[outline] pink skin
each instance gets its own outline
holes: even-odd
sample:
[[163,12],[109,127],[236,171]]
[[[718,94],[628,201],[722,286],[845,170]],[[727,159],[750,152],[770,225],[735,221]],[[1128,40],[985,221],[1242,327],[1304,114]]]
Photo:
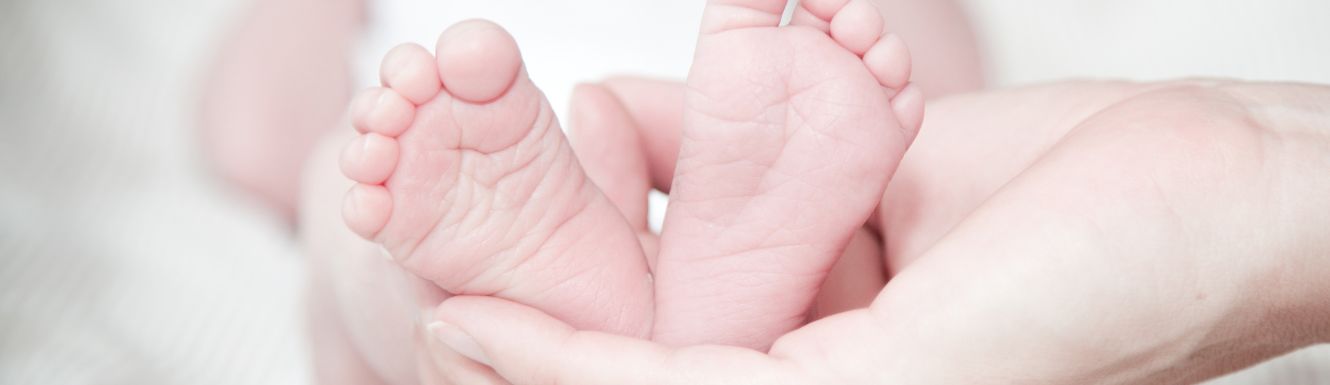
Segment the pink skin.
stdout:
[[[990,382],[995,378],[1024,383],[1195,383],[1310,344],[1330,341],[1329,297],[1330,249],[1324,229],[1330,228],[1330,181],[1323,177],[1330,149],[1329,117],[1319,106],[1330,100],[1330,89],[1322,87],[1221,82],[1145,85],[1102,83],[1057,85],[952,98],[932,105],[933,119],[903,163],[892,188],[885,205],[908,208],[927,199],[941,201],[921,208],[917,216],[938,216],[944,206],[971,207],[950,225],[926,225],[927,233],[896,233],[901,240],[931,243],[900,272],[869,307],[822,319],[781,337],[769,353],[712,345],[681,348],[575,329],[538,311],[495,298],[456,297],[438,308],[434,336],[457,353],[489,364],[513,384],[577,383],[582,384],[658,383],[663,384],[784,383],[888,383],[939,384]],[[974,194],[898,194],[891,191],[944,191],[958,188]],[[1004,154],[999,162],[974,162],[976,154]],[[913,223],[903,217],[887,221]]]
[[[319,2],[304,0],[273,0],[254,3],[226,39],[208,76],[201,106],[202,145],[216,172],[287,219],[293,219],[297,203],[299,173],[315,143],[341,116],[351,88],[349,64],[343,59],[352,53],[353,41],[365,17],[360,13],[368,5],[360,0],[338,0]],[[982,84],[975,41],[956,2],[947,0],[920,2],[905,0],[875,0],[881,9],[892,9],[885,21],[907,41],[930,48],[914,58],[920,65],[914,75],[921,89],[930,97],[977,88]]]
[[[565,147],[560,136],[539,134],[540,128],[547,132],[552,123],[537,121],[537,129],[492,129],[468,136],[465,125],[454,122],[472,120],[500,127],[530,125],[522,120],[539,118],[538,111],[523,114],[522,87],[530,83],[521,75],[515,45],[501,30],[489,42],[483,35],[490,31],[465,25],[453,28],[440,39],[438,75],[428,70],[427,54],[422,49],[400,48],[385,59],[385,88],[370,90],[358,97],[353,110],[353,122],[365,133],[352,141],[343,155],[342,168],[348,177],[360,183],[349,193],[345,210],[348,225],[358,233],[383,244],[412,271],[455,293],[498,295],[531,302],[545,301],[547,310],[597,329],[607,328],[632,333],[632,328],[649,324],[649,311],[645,320],[624,310],[643,302],[633,299],[610,299],[614,311],[607,316],[614,325],[596,325],[608,318],[586,310],[604,303],[584,303],[587,283],[603,287],[634,286],[633,278],[646,276],[632,273],[640,262],[614,257],[573,259],[565,256],[590,253],[642,255],[637,242],[623,240],[624,231],[615,228],[616,211],[597,191],[584,192],[585,178],[575,167],[554,183],[541,184],[548,173]],[[795,40],[811,38],[811,47],[823,45],[827,57],[849,59],[840,65],[849,66],[862,96],[880,99],[883,106],[896,95],[894,108],[900,111],[907,124],[870,127],[866,138],[847,137],[846,143],[882,143],[902,150],[922,114],[918,93],[903,88],[908,77],[908,55],[897,38],[877,39],[881,18],[871,6],[854,3],[830,6],[825,16],[829,24],[822,27],[810,18],[790,34]],[[467,217],[448,217],[451,193],[475,188],[453,185],[468,183],[487,187],[486,179],[492,179],[517,173],[516,182],[495,188],[494,198],[480,197],[480,204],[467,202],[473,198],[463,195],[461,205],[488,207],[491,200],[501,201],[496,205],[520,205],[520,210],[497,210],[498,219],[490,219],[494,209],[469,223],[464,232],[458,228]],[[818,286],[856,225],[845,225],[845,236],[816,231],[811,235],[831,238],[830,255],[820,256],[823,261],[804,265],[803,269],[823,270],[810,283]],[[439,108],[436,114],[448,113],[453,115],[432,124],[443,128],[418,129],[420,116],[431,106],[414,107],[422,103],[439,104],[440,98],[429,99],[439,77],[448,90],[443,101],[453,108]],[[894,163],[882,169],[866,158],[848,163],[848,172],[829,177],[827,181],[847,181],[870,175],[889,175]],[[864,111],[858,123],[834,124],[824,128],[833,135],[857,132],[858,126],[876,121],[896,121],[891,111]],[[498,241],[498,246],[466,235],[500,233],[513,225],[531,227],[536,235]],[[570,285],[558,274],[535,275],[551,266],[562,268],[568,263],[583,264],[565,271],[574,276],[590,271],[605,278]],[[460,171],[449,167],[469,163],[446,154],[450,148],[461,156],[469,153],[458,148],[479,152],[496,166],[481,165],[475,170]],[[806,80],[794,75],[788,80],[794,86],[833,90],[841,88],[835,78]],[[400,146],[414,142],[423,143],[425,156],[435,155],[440,145],[445,151],[438,158],[421,161]],[[474,118],[457,112],[454,101],[485,106],[489,115]],[[816,145],[821,134],[793,128],[794,144]],[[548,201],[522,202],[529,194],[550,184],[555,196]],[[578,234],[609,232],[610,237],[595,240],[598,246],[578,238]],[[792,300],[796,312],[806,312],[812,298]],[[423,213],[411,210],[395,219],[392,214],[401,206],[425,208]],[[856,221],[862,221],[872,207],[871,198],[861,198],[864,213]],[[801,191],[784,191],[767,198],[788,202],[781,194],[809,194]],[[559,249],[545,253],[550,238],[571,238],[567,241],[554,240]],[[685,221],[690,209],[706,208],[706,202],[684,205]],[[544,212],[556,210],[553,215],[522,217],[521,212]],[[499,112],[510,112],[499,117],[513,119],[513,123],[491,122]],[[809,97],[817,109],[825,96],[813,93]],[[873,25],[870,32],[839,25]],[[737,28],[722,20],[713,22],[717,28]],[[414,131],[436,135],[408,140]],[[627,290],[628,295],[639,294],[649,299],[649,291]],[[504,170],[503,163],[509,168],[535,166],[536,170]],[[553,153],[553,160],[533,157],[540,153]],[[522,151],[522,144],[532,137],[532,149]],[[876,197],[880,192],[870,187],[865,197]],[[398,165],[399,159],[413,159],[411,165]],[[616,316],[642,321],[632,325]],[[450,34],[468,37],[448,42]],[[831,222],[840,217],[821,212]],[[803,271],[791,271],[792,276],[808,275]],[[810,282],[795,282],[790,287],[799,287]],[[451,258],[436,257],[448,250]],[[732,176],[723,173],[711,175],[716,178]],[[399,178],[406,181],[400,186],[393,182]],[[791,65],[822,65],[792,62]],[[571,212],[554,206],[572,207]],[[765,344],[765,341],[735,342]],[[534,146],[544,146],[549,150],[541,151]],[[752,134],[770,136],[759,130]],[[447,175],[460,173],[461,179]],[[816,292],[815,286],[803,292]],[[375,185],[386,181],[386,188]],[[465,215],[474,209],[460,210]],[[764,333],[769,336],[784,330]],[[407,128],[413,118],[418,122]],[[474,59],[465,55],[483,55]],[[465,171],[482,174],[475,177]],[[504,101],[511,96],[518,101]],[[605,290],[616,294],[622,290]]]
[[[318,147],[305,173],[306,194],[301,206],[305,253],[312,258],[313,278],[311,324],[318,354],[319,384],[507,384],[492,370],[456,353],[426,335],[424,324],[415,318],[430,311],[443,298],[431,293],[412,292],[414,278],[383,257],[372,243],[360,239],[335,221],[340,203],[333,191],[345,190],[354,184],[336,170],[339,147],[349,139],[337,134]],[[647,167],[668,170],[674,158],[669,147],[655,154],[622,139],[665,135],[651,145],[672,144],[677,149],[679,130],[677,119],[670,125],[652,126],[653,132],[642,128],[619,101],[621,97],[646,108],[634,112],[658,113],[642,103],[661,107],[659,91],[679,94],[678,103],[667,109],[677,112],[682,108],[682,85],[675,83],[626,78],[609,80],[606,85],[588,85],[578,89],[570,122],[574,146],[589,176],[601,186],[612,201],[644,204],[646,193],[639,186],[650,183],[651,176],[641,168],[622,166],[626,163],[649,163]],[[861,231],[833,270],[818,297],[815,318],[866,306],[885,281],[877,237]],[[643,245],[648,253],[655,252],[654,242]],[[655,238],[643,226],[641,236]]]
[[[298,0],[275,0],[256,3],[221,50],[202,105],[207,152],[220,175],[267,203],[283,216],[294,217],[297,191],[302,191],[300,236],[306,245],[332,245],[346,230],[317,223],[305,209],[330,210],[320,190],[351,184],[339,177],[306,178],[305,189],[297,190],[295,172],[302,164],[320,169],[305,157],[329,124],[342,118],[350,83],[345,58],[350,52],[352,38],[363,21],[359,11],[366,5],[356,0],[317,4]],[[974,42],[950,1],[899,4],[889,0],[880,2],[897,11],[887,14],[887,21],[909,41],[933,47],[914,59],[926,63],[914,73],[921,89],[933,97],[946,91],[978,87],[979,72],[973,52]],[[354,304],[362,297],[377,304],[392,293],[354,295],[356,299],[332,297],[330,287],[355,286],[345,292],[365,293],[369,275],[381,267],[343,271],[347,266],[325,266],[334,261],[377,261],[379,251],[364,251],[359,247],[315,247],[312,256],[317,276],[330,276],[317,282],[314,319],[320,341],[336,342],[338,336],[363,341],[379,340],[368,330],[403,330],[398,317],[376,323],[368,320],[346,320],[356,326],[327,327],[327,307],[353,309],[334,313],[364,318],[354,310],[364,306]],[[650,177],[655,188],[668,192],[678,145],[678,110],[663,111],[631,100],[627,108],[643,126],[644,151],[652,157],[672,160],[653,163]],[[395,361],[384,357],[393,356],[358,343],[329,343],[316,348],[316,354],[338,363],[319,365],[321,382],[365,383],[356,376],[347,376],[343,368],[386,367],[385,363],[347,365],[347,357],[363,356],[373,361]],[[683,89],[672,83],[625,79],[608,81],[606,87],[622,97],[647,96],[658,102],[681,104]],[[655,252],[655,235],[641,232],[646,250]],[[335,159],[337,154],[325,145],[313,159]],[[365,352],[343,352],[334,347],[351,347]],[[671,132],[656,129],[661,125],[675,127]],[[620,195],[608,194],[617,204]],[[962,72],[952,71],[957,65],[964,67]],[[671,89],[663,93],[654,91],[661,88]]]
[[352,39],[358,29],[363,4],[357,0],[310,1],[306,0],[271,0],[252,3],[250,12],[239,20],[232,33],[217,50],[216,61],[207,76],[200,107],[201,119],[200,145],[209,162],[218,175],[287,220],[295,219],[300,174],[318,139],[340,120],[351,91],[350,64],[346,59],[353,49]]
[[920,1],[916,0],[875,0],[874,2],[882,12],[886,26],[911,46],[920,48],[911,52],[912,65],[911,82],[919,87],[927,98],[932,99],[954,94],[979,90],[984,84],[983,74],[978,43],[964,9],[957,1],[947,0]]
[[572,147],[583,165],[588,177],[602,187],[602,191],[624,216],[634,229],[642,233],[648,233],[647,218],[647,196],[652,187],[649,178],[648,161],[644,155],[640,129],[634,119],[612,92],[604,87],[595,85],[583,85],[576,88],[572,97],[569,127]]
[[[658,245],[657,237],[648,230],[646,224],[646,200],[653,181],[667,186],[671,180],[681,132],[679,119],[652,119],[656,117],[681,116],[684,88],[682,84],[658,80],[631,78],[613,78],[601,84],[579,86],[572,99],[570,126],[572,143],[588,174],[638,230],[651,264]],[[880,242],[877,235],[863,227],[856,235],[831,271],[818,293],[812,317],[817,318],[843,311],[867,306],[886,281]]]
[[[422,371],[431,370],[433,365],[417,366],[417,354],[426,350],[415,347],[425,334],[422,315],[447,296],[436,287],[407,272],[384,253],[380,246],[356,236],[341,219],[342,193],[357,183],[343,176],[338,167],[338,159],[346,142],[357,134],[348,129],[326,138],[317,146],[304,173],[299,225],[303,253],[308,256],[311,276],[310,313],[316,379],[318,384],[386,384],[403,385],[419,383]],[[459,360],[448,367],[464,367],[466,360]],[[429,384],[450,384],[454,382],[434,381]],[[472,371],[482,376],[485,371]]]
[[525,75],[515,41],[499,27],[486,21],[468,21],[449,28],[439,39],[437,59],[420,46],[402,45],[384,59],[383,80],[386,87],[367,90],[354,100],[351,120],[361,134],[351,141],[342,156],[342,172],[357,183],[347,195],[343,212],[348,228],[380,245],[410,272],[451,293],[496,296],[532,305],[583,328],[646,337],[651,324],[652,289],[643,252],[636,235],[610,201],[587,179],[565,140],[544,97]]
[[765,349],[776,337],[803,324],[819,286],[854,233],[871,214],[897,164],[922,120],[922,96],[908,84],[910,66],[908,52],[898,37],[882,34],[882,18],[867,0],[814,0],[801,2],[789,27],[778,27],[785,0],[715,0],[707,5],[686,95],[681,145],[655,273],[657,291],[655,340],[670,344],[718,343]]
[[[436,370],[426,365],[414,366],[405,345],[388,341],[402,341],[425,332],[416,322],[411,303],[430,302],[430,298],[398,298],[403,294],[368,290],[372,288],[405,286],[394,281],[405,277],[385,260],[368,244],[351,246],[329,240],[344,239],[345,228],[322,225],[333,222],[317,214],[302,221],[302,236],[315,262],[315,302],[319,304],[311,319],[320,344],[316,349],[321,383],[415,383],[414,375],[430,384],[503,383],[489,370],[453,353],[421,358],[444,370]],[[679,138],[679,108],[654,108],[655,104],[682,106],[683,88],[676,83],[624,78],[607,81],[604,88],[624,100],[632,121],[640,126],[640,154],[659,161],[649,162],[649,179],[655,188],[668,192],[672,179]],[[966,26],[953,14],[926,12],[946,20],[934,23],[904,23],[893,15],[920,13],[912,11],[887,14],[889,22],[912,42],[924,41],[933,46],[921,60],[943,57],[945,63],[928,64],[914,74],[929,95],[940,95],[951,90],[977,87],[978,72],[975,60],[964,60],[966,47],[973,48],[973,39],[955,27]],[[594,180],[601,181],[598,166],[617,167],[635,155],[615,150],[627,134],[614,134],[613,128],[624,128],[623,115],[595,117],[607,108],[587,108],[584,114],[576,106],[569,122],[580,140],[574,143]],[[881,286],[882,274],[855,274],[841,280],[840,272],[880,272],[876,250],[859,258],[843,257],[820,295],[815,313],[819,316],[864,305],[872,288]],[[618,205],[638,231],[649,258],[657,249],[655,236],[644,230],[644,219],[631,211],[628,203],[645,201],[638,180],[631,178],[605,185],[607,196]],[[338,211],[322,191],[344,190],[353,183],[318,166],[307,180],[302,213],[329,213]],[[231,168],[235,179],[255,185],[273,176],[272,161],[263,161],[261,167]],[[382,122],[414,110],[388,108],[372,114],[352,114],[362,121],[357,126],[383,126]],[[594,91],[578,93],[578,105],[591,105],[611,98]],[[327,145],[308,165],[332,164],[337,152]],[[266,28],[261,24],[247,24],[245,29],[263,29],[262,35],[285,36],[297,28]],[[412,96],[411,86],[422,84],[428,95],[429,83],[388,83],[396,78],[386,78],[384,82]],[[287,85],[282,79],[303,79],[317,74],[302,73],[257,83],[261,85]],[[345,85],[346,76],[324,74],[320,85]],[[304,12],[299,20],[312,20],[341,14],[325,12]],[[350,21],[323,37],[337,37],[355,30]],[[963,75],[941,70],[958,64],[971,66]],[[854,251],[871,245],[871,237],[856,237]],[[365,305],[389,305],[387,309],[366,314]],[[916,4],[894,4],[893,9],[918,8]],[[594,157],[587,146],[607,150]],[[275,94],[272,89],[249,92],[253,94]],[[336,93],[313,92],[316,99]],[[279,195],[274,200],[279,206],[288,199]],[[290,154],[289,146],[282,145],[282,154]],[[233,113],[216,116],[253,116]],[[321,116],[313,111],[299,116]],[[312,87],[302,86],[293,89],[309,91]],[[912,30],[921,25],[928,32]],[[258,68],[286,68],[281,66],[263,66]],[[278,126],[291,127],[278,119]],[[229,155],[216,153],[227,161]],[[416,71],[431,66],[415,66]],[[645,213],[643,205],[635,213]],[[314,63],[329,61],[317,58]],[[320,55],[300,55],[315,58]]]

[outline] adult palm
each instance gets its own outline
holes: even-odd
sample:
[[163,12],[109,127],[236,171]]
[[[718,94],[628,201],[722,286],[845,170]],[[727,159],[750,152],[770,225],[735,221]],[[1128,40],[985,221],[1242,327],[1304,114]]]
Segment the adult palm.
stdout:
[[[869,306],[820,319],[780,338],[768,353],[723,346],[672,347],[594,332],[577,331],[531,308],[493,298],[453,297],[438,307],[434,335],[454,352],[492,366],[498,375],[515,384],[894,383],[925,384],[980,383],[1190,383],[1221,374],[1330,337],[1325,298],[1330,298],[1330,241],[1326,241],[1330,207],[1330,133],[1324,108],[1330,91],[1323,87],[1219,82],[1180,82],[1167,84],[1073,83],[952,97],[930,105],[927,121],[884,196],[880,225],[892,279]],[[620,91],[620,98],[631,110],[662,99]]]

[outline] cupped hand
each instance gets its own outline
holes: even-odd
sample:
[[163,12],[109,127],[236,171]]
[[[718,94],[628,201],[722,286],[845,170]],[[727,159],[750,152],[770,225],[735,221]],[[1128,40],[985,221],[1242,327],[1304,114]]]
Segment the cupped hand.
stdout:
[[431,334],[451,351],[487,365],[513,384],[940,383],[1191,383],[1237,369],[1314,342],[1330,340],[1327,306],[1330,246],[1324,229],[1330,228],[1330,180],[1323,171],[1330,163],[1330,138],[1324,113],[1300,100],[1325,100],[1330,91],[1317,87],[1195,82],[1152,85],[1109,83],[1065,84],[952,98],[930,105],[929,119],[888,190],[882,209],[882,228],[894,276],[869,307],[826,317],[780,338],[769,352],[717,346],[670,347],[601,333],[576,330],[533,309],[495,298],[453,297],[438,307]]

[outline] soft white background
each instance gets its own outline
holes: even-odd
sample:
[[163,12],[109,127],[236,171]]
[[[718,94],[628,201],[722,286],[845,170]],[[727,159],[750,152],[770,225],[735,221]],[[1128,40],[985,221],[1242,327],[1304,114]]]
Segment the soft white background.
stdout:
[[[302,262],[281,224],[209,177],[198,154],[193,120],[202,70],[222,32],[246,4],[222,0],[173,1],[169,0],[0,0],[0,192],[0,384],[299,384],[309,381],[301,316]],[[1166,78],[1202,75],[1330,83],[1330,2],[1322,0],[1147,1],[966,0],[989,57],[993,85],[1012,85],[1074,77]],[[428,1],[388,0],[377,4],[361,58],[362,78],[373,79],[372,64],[393,43],[410,39],[432,47],[432,38],[451,21],[478,16],[494,18],[512,29],[527,56],[532,75],[562,112],[573,84],[625,72],[680,78],[685,74],[701,0],[687,1]],[[1330,384],[1330,349],[1322,347],[1216,381],[1223,384]]]

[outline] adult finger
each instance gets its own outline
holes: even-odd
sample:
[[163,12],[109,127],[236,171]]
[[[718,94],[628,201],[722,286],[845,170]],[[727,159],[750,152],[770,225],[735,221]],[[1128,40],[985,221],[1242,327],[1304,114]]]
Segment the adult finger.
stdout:
[[512,385],[487,366],[476,362],[448,348],[427,332],[424,327],[420,327],[421,332],[417,342],[417,360],[420,373],[420,381],[422,385]]
[[704,346],[673,349],[647,341],[598,332],[579,331],[535,309],[497,298],[485,297],[454,297],[444,302],[437,311],[438,322],[430,325],[430,333],[453,351],[490,366],[506,379],[516,385],[574,384],[594,385],[647,384],[781,384],[814,383],[806,380],[786,363],[755,351],[736,347]]

